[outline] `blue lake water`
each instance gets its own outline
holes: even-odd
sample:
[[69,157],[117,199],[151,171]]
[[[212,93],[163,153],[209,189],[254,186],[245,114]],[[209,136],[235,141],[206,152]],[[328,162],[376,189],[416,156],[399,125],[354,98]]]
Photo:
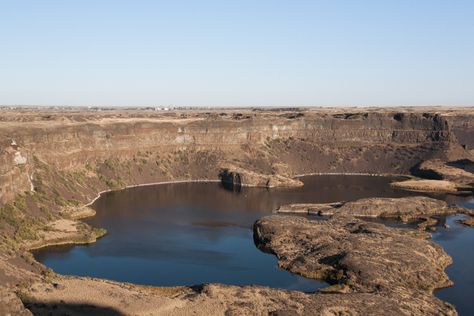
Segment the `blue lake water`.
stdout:
[[[447,253],[453,258],[453,264],[446,269],[450,279],[456,284],[452,287],[441,289],[436,291],[436,296],[455,305],[457,310],[460,315],[474,315],[474,273],[472,273],[474,266],[474,228],[468,228],[456,221],[466,217],[463,215],[449,216],[445,221],[449,228],[441,227],[433,234],[433,240],[442,246]],[[474,198],[470,200],[456,203],[468,208],[474,209]]]
[[[87,220],[89,224],[107,229],[109,234],[90,245],[50,247],[35,251],[34,255],[38,260],[59,273],[71,275],[90,276],[148,285],[168,286],[213,283],[244,285],[254,284],[310,292],[327,285],[321,282],[300,277],[278,267],[276,256],[258,251],[253,241],[252,225],[258,218],[271,214],[279,205],[292,203],[348,201],[366,197],[397,197],[419,194],[393,189],[389,185],[393,178],[362,176],[313,176],[301,178],[305,183],[305,187],[292,189],[270,189],[245,188],[239,193],[224,190],[219,183],[182,183],[133,188],[105,194],[93,204],[98,214]],[[448,274],[457,284],[453,287],[437,291],[437,296],[454,304],[462,311],[472,311],[470,296],[473,279],[466,276],[472,266],[473,255],[468,253],[473,245],[474,229],[466,228],[455,223],[455,218],[449,217],[449,229],[440,228],[432,237],[453,257],[455,263],[448,270]],[[460,201],[458,197],[440,195],[436,196],[453,202]],[[464,206],[473,207],[468,200]]]

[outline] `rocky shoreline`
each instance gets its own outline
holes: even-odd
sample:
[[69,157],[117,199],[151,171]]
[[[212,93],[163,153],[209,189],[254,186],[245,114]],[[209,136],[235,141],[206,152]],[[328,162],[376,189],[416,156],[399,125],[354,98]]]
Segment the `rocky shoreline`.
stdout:
[[474,216],[474,211],[456,206],[451,206],[444,201],[422,196],[412,196],[414,197],[391,198],[367,198],[349,202],[317,203],[296,204],[282,205],[275,211],[278,213],[290,213],[325,216],[349,216],[361,218],[395,219],[402,222],[406,222],[420,220],[426,221],[431,218],[433,226],[437,224],[436,216],[443,215],[464,214]]
[[409,180],[394,182],[391,185],[396,188],[412,191],[419,192],[435,192],[455,194],[463,195],[472,193],[472,187],[463,185],[450,181],[442,180],[413,179]]
[[[327,281],[331,286],[321,291],[325,293],[339,293],[342,302],[346,294],[353,293],[370,293],[382,302],[388,297],[398,299],[400,310],[396,313],[405,314],[441,314],[448,315],[456,313],[454,307],[432,296],[433,290],[452,285],[444,270],[451,262],[451,258],[437,245],[427,240],[428,234],[411,230],[391,228],[379,223],[366,222],[347,215],[336,215],[325,221],[312,221],[301,217],[271,216],[260,219],[254,226],[255,238],[260,248],[275,254],[278,258],[279,266],[297,274]],[[392,312],[381,309],[379,313],[386,314]]]

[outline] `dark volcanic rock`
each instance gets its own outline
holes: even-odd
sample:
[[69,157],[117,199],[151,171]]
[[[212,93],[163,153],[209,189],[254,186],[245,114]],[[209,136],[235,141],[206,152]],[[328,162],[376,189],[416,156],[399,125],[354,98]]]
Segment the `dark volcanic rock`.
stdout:
[[[393,298],[400,298],[400,304],[408,303],[421,306],[426,303],[426,296],[431,296],[433,289],[450,286],[451,282],[444,270],[451,263],[451,259],[440,246],[426,239],[430,234],[417,231],[393,228],[381,224],[362,221],[350,216],[337,215],[326,221],[311,221],[302,217],[274,216],[264,217],[254,224],[254,237],[257,245],[262,249],[275,254],[278,258],[279,266],[295,273],[308,277],[322,279],[334,285],[325,291],[337,291],[345,293],[372,293]],[[442,306],[443,312],[453,313],[452,306],[444,304],[433,296],[428,301],[435,310]]]
[[280,206],[277,212],[284,213],[302,213],[322,215],[349,215],[357,217],[395,218],[405,222],[430,216],[437,215],[445,215],[457,213],[470,213],[469,210],[458,207],[450,206],[444,201],[421,196],[414,197],[392,198],[372,198],[360,199],[356,201],[319,204],[292,204]]
[[223,169],[219,174],[219,177],[224,188],[231,191],[240,191],[242,186],[241,175],[237,173],[232,172],[227,169]]
[[237,166],[232,166],[229,168],[222,168],[219,177],[224,187],[231,190],[240,191],[242,186],[271,188],[276,187],[296,187],[303,186],[303,182],[297,179],[294,179],[288,176],[276,174],[265,174],[253,171]]
[[279,265],[291,271],[308,277],[324,279],[331,283],[341,283],[359,290],[372,290],[391,289],[398,286],[419,290],[432,291],[433,289],[449,285],[450,281],[444,272],[444,268],[451,263],[451,258],[437,245],[425,239],[427,234],[409,230],[391,228],[381,224],[361,221],[351,217],[337,216],[326,221],[311,221],[300,217],[270,216],[257,221],[254,227],[255,237],[259,246],[276,254],[279,259]]

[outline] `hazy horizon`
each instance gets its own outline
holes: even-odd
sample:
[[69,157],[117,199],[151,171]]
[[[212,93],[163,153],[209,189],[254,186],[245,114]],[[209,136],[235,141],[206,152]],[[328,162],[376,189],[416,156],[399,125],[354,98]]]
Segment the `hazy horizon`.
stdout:
[[25,106],[226,107],[314,107],[474,106],[474,2],[465,0],[444,1],[438,0],[402,1],[273,1],[269,0],[228,2],[218,1],[82,1],[78,2],[25,0],[0,3],[0,106]]

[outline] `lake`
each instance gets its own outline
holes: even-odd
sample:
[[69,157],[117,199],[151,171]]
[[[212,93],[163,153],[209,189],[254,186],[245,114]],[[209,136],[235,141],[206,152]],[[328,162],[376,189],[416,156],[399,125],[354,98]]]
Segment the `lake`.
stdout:
[[[259,251],[254,244],[252,226],[258,218],[271,214],[279,205],[291,203],[317,203],[354,200],[369,197],[398,197],[421,194],[394,189],[390,185],[394,177],[324,175],[303,177],[304,186],[300,188],[282,189],[242,188],[241,192],[226,191],[219,183],[182,183],[137,187],[103,194],[92,206],[98,214],[86,220],[90,225],[106,228],[109,233],[92,245],[60,246],[44,248],[34,252],[36,259],[60,274],[98,277],[119,281],[158,286],[193,285],[207,283],[218,283],[240,285],[249,285],[253,284],[309,292],[325,287],[325,283],[300,277],[278,267],[276,256]],[[474,287],[474,277],[466,276],[472,266],[472,255],[466,253],[474,244],[474,230],[455,223],[456,217],[448,217],[449,229],[440,227],[433,237],[454,258],[454,264],[448,268],[448,274],[455,283],[454,287],[437,291],[437,296],[471,312],[469,294]],[[474,204],[465,199],[453,196],[438,195],[434,197],[461,203],[472,208]]]

